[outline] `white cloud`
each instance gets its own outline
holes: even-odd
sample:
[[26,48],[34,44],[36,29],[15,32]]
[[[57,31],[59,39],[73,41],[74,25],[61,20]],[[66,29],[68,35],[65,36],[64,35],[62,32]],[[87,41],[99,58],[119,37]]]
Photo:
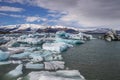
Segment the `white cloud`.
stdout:
[[25,0],[0,0],[0,2],[4,2],[13,3],[21,3],[21,4],[25,3]]
[[[68,22],[75,21],[79,22],[77,23],[84,26],[109,26],[113,27],[114,26],[118,26],[119,28],[120,16],[120,0],[11,0],[12,2],[24,4],[28,4],[32,6],[36,6],[45,8],[50,10],[54,12],[54,11],[67,12],[67,15],[64,15],[61,19],[60,17],[60,21],[64,21],[63,22],[67,21]],[[4,1],[6,0],[4,0],[2,0]],[[10,0],[7,0],[8,1]]]
[[25,18],[26,22],[33,22],[38,21],[36,22],[45,21],[48,20],[46,18],[42,18],[38,16],[28,16],[27,18],[26,16],[26,20]]
[[5,13],[5,11],[14,12],[20,12],[24,10],[25,9],[15,7],[5,6],[0,6],[0,11],[4,11]]
[[4,13],[0,13],[0,15],[4,16],[8,16],[16,18],[24,18],[26,16],[22,15],[10,14]]

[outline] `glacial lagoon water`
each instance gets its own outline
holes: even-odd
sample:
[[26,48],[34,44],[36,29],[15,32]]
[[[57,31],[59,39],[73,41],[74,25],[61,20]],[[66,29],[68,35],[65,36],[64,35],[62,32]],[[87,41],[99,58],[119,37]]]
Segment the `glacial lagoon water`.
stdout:
[[63,53],[63,58],[66,63],[66,67],[67,66],[71,69],[78,69],[81,73],[86,79],[87,80],[120,80],[120,42],[107,42],[103,40],[100,40],[96,39],[98,40],[93,40],[86,42],[86,43],[79,46],[76,46],[70,49],[66,52]]
[[[79,70],[82,75],[87,79],[85,80],[120,80],[120,43],[119,41],[113,42],[108,42],[103,40],[97,39],[89,41],[88,40],[85,44],[79,45],[77,45],[69,49],[68,50],[68,51],[63,52],[62,55],[67,67],[69,67],[71,69],[75,69]],[[2,78],[6,73],[15,68],[16,65],[3,65],[5,66],[0,66],[0,80],[3,80],[3,78]],[[23,75],[25,75],[29,72],[30,72],[29,70],[25,70],[24,72],[25,74]]]

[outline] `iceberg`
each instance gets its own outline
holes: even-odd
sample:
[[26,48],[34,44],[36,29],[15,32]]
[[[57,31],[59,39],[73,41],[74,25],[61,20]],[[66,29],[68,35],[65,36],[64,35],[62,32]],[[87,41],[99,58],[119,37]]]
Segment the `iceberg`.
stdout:
[[55,72],[43,71],[35,72],[35,71],[28,74],[28,80],[85,80],[85,78],[80,74],[78,70],[60,70]]
[[29,63],[31,62],[28,63],[25,65],[26,69],[36,69],[34,70],[39,69],[44,69],[44,64],[37,63],[33,64],[35,63]]
[[12,54],[19,54],[24,52],[25,50],[24,49],[14,48],[8,48],[8,49],[11,55]]
[[37,38],[37,37],[24,36],[22,36],[18,38],[17,41],[19,42],[31,44],[42,44],[44,42],[42,40]]
[[10,55],[8,54],[10,53],[4,52],[0,50],[0,61],[3,61],[8,59]]
[[41,57],[41,55],[37,53],[35,53],[30,55],[29,54],[29,58],[33,58],[30,60],[35,63],[35,62],[39,62],[43,61],[43,57]]
[[43,49],[46,50],[55,51],[59,53],[63,52],[63,51],[67,50],[68,46],[67,44],[59,42],[57,43],[58,42],[54,43],[44,43],[42,46]]
[[7,76],[16,77],[18,77],[23,74],[22,69],[23,71],[23,64],[18,65],[14,70],[13,70],[7,73]]
[[59,54],[51,54],[53,55],[49,55],[45,57],[44,56],[45,61],[49,61],[62,60],[63,59],[61,55]]
[[11,55],[10,58],[17,59],[19,59],[28,58],[30,54],[29,52],[23,52],[25,53],[15,54]]
[[59,31],[57,32],[56,33],[56,37],[63,38],[69,38],[70,34],[63,31]]
[[69,44],[81,44],[85,42],[82,40],[69,39],[58,38],[54,39],[57,41],[55,42],[63,42]]
[[64,69],[65,65],[64,67],[65,62],[61,61],[52,61],[48,62],[44,62],[45,66],[45,70],[53,70]]

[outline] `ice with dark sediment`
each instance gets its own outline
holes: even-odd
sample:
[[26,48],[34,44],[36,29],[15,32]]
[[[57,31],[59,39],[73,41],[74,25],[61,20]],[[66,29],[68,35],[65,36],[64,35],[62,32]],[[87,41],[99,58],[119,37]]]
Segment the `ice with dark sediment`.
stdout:
[[45,68],[45,70],[55,70],[64,69],[65,68],[64,64],[66,63],[62,61],[51,61],[49,62],[44,62]]

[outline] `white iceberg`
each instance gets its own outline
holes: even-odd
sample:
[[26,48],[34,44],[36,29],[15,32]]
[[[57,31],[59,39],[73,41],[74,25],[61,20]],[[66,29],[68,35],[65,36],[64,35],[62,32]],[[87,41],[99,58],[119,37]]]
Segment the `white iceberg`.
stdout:
[[31,63],[28,63],[25,65],[26,69],[36,69],[34,70],[39,69],[44,69],[44,64],[36,63],[35,64]]
[[18,65],[14,70],[13,70],[7,73],[7,76],[16,77],[18,77],[23,74],[22,69],[23,71],[23,64]]
[[61,70],[54,72],[44,71],[36,72],[32,72],[28,74],[28,79],[31,80],[85,80],[85,78],[80,74],[78,70]]
[[53,70],[64,69],[65,65],[64,67],[65,62],[61,61],[52,61],[48,62],[44,62],[45,68],[45,70]]
[[55,51],[60,53],[61,52],[67,50],[68,46],[67,44],[60,42],[56,43],[58,42],[54,43],[44,43],[42,46],[43,49],[46,50]]

